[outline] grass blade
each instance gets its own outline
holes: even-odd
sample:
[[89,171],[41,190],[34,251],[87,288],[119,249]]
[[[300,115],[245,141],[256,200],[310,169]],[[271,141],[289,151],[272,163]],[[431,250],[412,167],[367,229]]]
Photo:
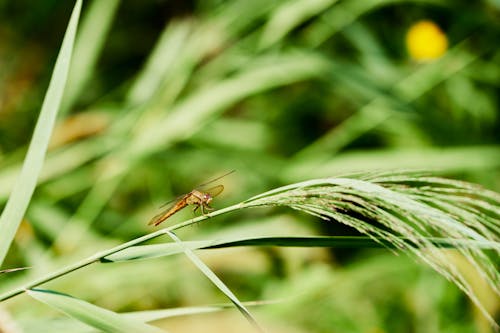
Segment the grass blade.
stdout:
[[[467,279],[442,248],[453,247],[474,267],[495,292],[499,293],[500,274],[495,263],[500,253],[500,195],[474,184],[436,177],[425,176],[421,174],[400,171],[387,173],[360,173],[349,178],[338,178],[316,179],[284,186],[258,195],[245,201],[151,233],[101,252],[0,295],[0,300],[6,300],[47,282],[51,281],[95,262],[121,259],[118,252],[131,248],[123,260],[131,260],[135,258],[161,255],[156,247],[153,251],[143,246],[136,251],[133,247],[166,234],[178,240],[173,231],[209,218],[247,208],[263,206],[287,206],[333,222],[340,222],[355,228],[382,246],[398,249],[417,257],[460,287],[482,311],[495,327],[495,322],[485,309]],[[306,242],[315,242],[317,246],[331,241],[323,239],[309,240],[278,237],[274,239],[247,240],[229,246],[276,242],[281,246],[296,245]],[[227,292],[227,288],[191,251],[204,243],[186,243],[177,241],[188,256],[200,267],[204,267],[204,272]],[[177,252],[169,245],[171,254]]]
[[[167,318],[200,314],[218,312],[234,308],[234,305],[231,303],[223,303],[221,304],[216,304],[201,306],[193,306],[164,309],[145,311],[139,311],[124,313],[121,314],[121,316],[138,320],[145,322],[153,321]],[[248,306],[261,306],[269,304],[273,304],[280,301],[254,301],[252,302],[245,302],[244,304]]]
[[[500,253],[497,245],[492,253],[487,253],[480,247],[465,247],[459,244],[465,240],[474,242],[498,244],[500,237],[498,231],[500,227],[500,196],[472,184],[433,177],[414,176],[410,173],[406,173],[367,174],[353,178],[331,178],[311,180],[282,187],[256,196],[246,201],[244,205],[267,206],[284,205],[319,217],[328,221],[343,223],[374,239],[384,239],[398,249],[403,250],[417,257],[454,283],[467,294],[494,326],[498,326],[481,303],[466,276],[454,265],[449,256],[431,241],[432,237],[444,237],[452,243],[463,257],[467,259],[488,284],[496,294],[500,295],[500,274],[495,263]],[[448,193],[451,197],[446,200],[442,193]]]
[[184,252],[189,259],[194,263],[201,272],[211,280],[214,285],[226,295],[235,305],[238,309],[256,329],[260,332],[264,332],[262,328],[258,324],[254,318],[246,308],[238,299],[226,285],[219,279],[211,269],[207,266],[195,255],[193,251],[186,246],[184,244],[173,232],[166,230],[166,233],[178,244],[183,248]]
[[157,333],[165,331],[153,326],[122,316],[119,314],[65,294],[60,293],[48,290],[33,289],[26,291],[30,296],[84,323],[105,332],[144,332]]
[[[396,249],[395,245],[383,238],[378,237],[374,238],[363,236],[295,236],[291,237],[275,236],[256,236],[251,237],[234,237],[218,240],[183,241],[183,246],[191,250],[226,248],[241,246],[269,246],[292,247],[317,247],[340,248],[385,248]],[[101,262],[114,262],[138,260],[145,260],[178,254],[183,252],[183,248],[177,243],[166,243],[164,244],[158,244],[137,246],[131,247],[102,259]],[[446,238],[428,238],[432,245],[442,248],[457,248],[458,245],[462,248],[471,248],[492,249],[500,251],[500,243],[491,241],[457,240],[450,240]],[[410,241],[406,239],[401,239],[404,241]]]
[[24,270],[32,268],[30,267],[18,267],[20,268],[15,268],[0,270],[0,274],[7,273],[15,272]]
[[231,303],[224,304],[220,304],[204,306],[181,307],[177,308],[165,309],[145,311],[139,311],[120,314],[125,317],[146,322],[175,317],[201,314],[218,312],[229,309],[233,309],[234,305]]
[[103,1],[93,0],[87,8],[86,13],[83,19],[75,45],[75,58],[70,69],[67,86],[62,103],[61,112],[64,113],[70,109],[82,91],[85,87],[94,71],[96,63],[105,43],[105,40],[108,34],[119,4],[120,0],[113,0]]
[[327,8],[333,5],[338,0],[303,0],[299,1],[287,2],[276,10],[273,15],[267,23],[262,34],[260,42],[260,48],[264,49],[269,47],[280,40],[287,34],[299,25],[325,10]]
[[112,262],[136,260],[141,260],[173,255],[183,253],[185,248],[193,250],[204,248],[216,243],[215,241],[188,241],[183,243],[183,247],[176,243],[171,243],[159,244],[136,246],[125,249],[124,250],[106,257],[101,260],[103,262]]
[[132,138],[126,149],[127,160],[147,156],[176,141],[190,136],[198,130],[203,123],[219,114],[228,107],[241,100],[257,93],[270,89],[316,77],[322,74],[326,68],[326,63],[324,59],[312,53],[297,53],[288,55],[283,55],[278,59],[261,58],[255,61],[254,65],[245,67],[238,75],[224,80],[217,84],[202,88],[177,104],[168,114],[155,122],[151,127],[143,128]]
[[74,41],[81,9],[82,1],[78,0],[75,5],[54,69],[50,83],[42,105],[41,111],[34,132],[18,181],[13,190],[12,193],[0,218],[0,265],[2,264],[7,254],[8,250],[27,208],[33,194],[41,168],[42,168],[47,148],[61,102],[65,85],[67,80]]

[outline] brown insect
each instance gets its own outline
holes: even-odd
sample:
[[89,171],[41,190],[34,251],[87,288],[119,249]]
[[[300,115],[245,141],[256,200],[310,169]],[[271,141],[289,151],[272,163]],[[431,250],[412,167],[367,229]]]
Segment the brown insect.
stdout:
[[[213,187],[204,190],[194,189],[190,192],[179,197],[173,200],[174,203],[164,210],[159,214],[152,218],[148,225],[152,225],[157,226],[176,213],[188,205],[195,205],[193,212],[196,212],[199,207],[204,216],[208,211],[212,211],[214,209],[209,205],[211,201],[224,190],[224,185],[218,185]],[[234,172],[234,170],[210,181],[198,186],[198,187],[202,187],[214,182]]]

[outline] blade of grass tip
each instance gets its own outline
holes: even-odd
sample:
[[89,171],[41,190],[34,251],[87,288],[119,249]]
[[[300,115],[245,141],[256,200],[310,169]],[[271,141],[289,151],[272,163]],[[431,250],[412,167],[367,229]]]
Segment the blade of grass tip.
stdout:
[[[184,307],[164,309],[130,312],[120,314],[121,316],[138,320],[145,322],[149,322],[169,318],[184,316],[218,312],[234,308],[234,304],[230,303],[223,303],[221,304],[217,304],[202,306]],[[269,301],[255,301],[245,302],[244,304],[248,306],[258,306],[281,303],[281,300],[273,300]]]
[[[65,113],[70,109],[88,82],[94,70],[98,57],[101,53],[105,41],[115,16],[120,0],[112,0],[104,1],[94,0],[89,5],[82,20],[74,48],[74,60],[70,69],[67,87],[63,99],[60,113]],[[99,24],[94,23],[99,22]]]
[[227,304],[207,306],[186,307],[167,309],[154,310],[144,311],[140,311],[125,313],[120,314],[127,318],[131,318],[137,320],[145,322],[149,322],[168,318],[184,316],[218,312],[235,307],[231,302]]
[[189,259],[194,263],[201,272],[211,280],[214,285],[226,295],[235,305],[238,309],[246,318],[252,325],[256,330],[260,332],[264,332],[264,330],[260,327],[255,319],[246,308],[231,291],[215,274],[209,267],[204,264],[202,260],[197,257],[192,250],[185,246],[181,240],[172,232],[168,230],[164,231],[177,243],[182,247],[184,252]]
[[165,331],[156,327],[122,315],[106,309],[97,306],[69,295],[49,290],[35,289],[27,290],[27,294],[39,301],[44,303],[58,310],[79,321],[105,332],[125,332],[123,333],[133,332],[160,333]]
[[38,177],[42,168],[50,137],[54,126],[56,116],[60,106],[64,89],[67,79],[77,26],[82,4],[82,0],[78,0],[75,5],[68,25],[49,85],[34,132],[20,175],[11,195],[8,200],[5,208],[0,218],[0,267],[3,262],[7,254],[8,250],[27,208],[36,185]]
[[20,268],[15,268],[0,270],[0,274],[4,273],[8,273],[20,271],[32,268],[30,267],[18,267]]

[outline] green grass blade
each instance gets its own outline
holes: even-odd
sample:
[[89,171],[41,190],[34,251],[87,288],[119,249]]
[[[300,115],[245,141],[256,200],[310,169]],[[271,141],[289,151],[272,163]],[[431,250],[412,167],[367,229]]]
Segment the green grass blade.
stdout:
[[256,60],[254,64],[244,69],[238,75],[201,89],[176,105],[167,115],[157,121],[149,127],[143,128],[132,138],[125,150],[124,162],[147,156],[179,140],[189,137],[208,121],[223,112],[226,108],[243,99],[263,91],[319,76],[324,72],[326,63],[323,58],[311,53],[297,53],[295,54],[281,55],[278,59],[264,58]]
[[[328,10],[328,11],[321,15],[320,19],[316,20],[312,26],[307,30],[308,44],[312,47],[317,47],[323,43],[336,33],[342,30],[343,28],[356,21],[363,15],[376,8],[395,4],[401,2],[401,0],[354,0],[350,1],[343,1]],[[423,0],[435,5],[445,3],[443,0]]]
[[30,267],[18,267],[20,268],[15,268],[0,270],[0,274],[7,273],[17,272],[20,271],[32,268]]
[[94,0],[89,5],[83,18],[75,44],[75,57],[69,72],[68,83],[62,103],[61,110],[62,113],[66,112],[74,103],[84,88],[94,72],[95,65],[105,43],[104,43],[109,31],[120,2],[119,0],[112,0],[104,1]]
[[267,23],[262,34],[260,42],[260,48],[266,48],[277,42],[299,25],[333,5],[338,0],[302,0],[286,2],[276,10],[273,15]]
[[[225,248],[243,246],[269,246],[292,247],[317,247],[340,248],[387,248],[396,249],[395,245],[380,237],[374,238],[363,236],[295,236],[291,237],[275,236],[266,236],[262,235],[257,237],[234,237],[218,240],[183,241],[183,246],[191,250]],[[131,247],[102,259],[101,262],[114,262],[150,259],[178,254],[183,252],[183,248],[177,243],[167,243],[163,244],[158,244],[137,246]],[[500,251],[500,242],[488,241],[476,241],[467,239],[459,240],[452,240],[445,238],[428,238],[433,246],[444,248],[471,248],[492,249]],[[408,241],[406,238],[401,240]]]
[[160,257],[173,255],[183,253],[185,248],[193,250],[209,247],[217,242],[208,240],[209,241],[189,241],[183,242],[183,246],[181,246],[177,243],[171,243],[159,244],[136,246],[125,249],[124,250],[106,257],[101,260],[103,262],[112,262],[136,260],[141,260]]
[[175,21],[170,23],[165,27],[147,61],[128,92],[127,98],[129,105],[136,105],[144,103],[152,98],[159,88],[169,73],[173,72],[174,68],[180,67],[179,61],[186,57],[184,48],[190,33],[193,28],[191,22],[187,21]]
[[105,332],[144,332],[157,333],[165,331],[153,326],[122,316],[119,314],[65,294],[47,290],[32,289],[27,291],[28,294],[39,301],[44,303],[86,324]]
[[[331,154],[339,151],[364,133],[368,132],[385,122],[397,112],[401,112],[410,104],[440,83],[464,69],[476,60],[480,56],[473,56],[467,53],[466,48],[469,41],[464,41],[447,52],[445,56],[434,63],[417,69],[412,73],[394,83],[390,89],[393,93],[389,96],[378,94],[374,96],[354,114],[339,125],[330,130],[314,142],[297,153],[294,157],[294,162],[290,164],[289,170],[285,170],[285,174],[294,174],[296,169],[301,169],[309,174],[312,169],[307,169],[303,166],[311,159],[325,158],[325,151]],[[341,67],[331,64],[332,76],[338,76],[346,71]],[[339,82],[348,81],[358,83],[357,81],[352,81],[351,75],[343,74]]]
[[23,332],[60,332],[83,333],[97,333],[98,331],[92,328],[87,325],[76,320],[70,317],[62,316],[55,321],[54,318],[48,317],[29,318],[28,320],[20,320],[19,323],[23,330]]
[[[317,247],[340,248],[352,248],[356,249],[363,248],[396,248],[395,245],[382,238],[373,238],[362,236],[306,236],[302,237],[297,236],[293,237],[274,237],[244,238],[227,241],[221,241],[209,246],[201,248],[203,249],[222,248],[241,246],[269,246],[292,247]],[[452,248],[463,247],[487,249],[494,249],[500,252],[500,242],[488,241],[456,240],[451,240],[444,238],[429,238],[433,245],[444,248]]]
[[[0,300],[6,300],[33,288],[99,261],[107,261],[114,254],[128,248],[132,248],[124,260],[139,259],[148,255],[158,255],[157,247],[153,252],[143,246],[135,253],[133,247],[168,233],[175,239],[171,231],[220,215],[246,208],[262,206],[287,206],[333,222],[340,222],[355,228],[383,246],[388,244],[420,259],[456,284],[475,302],[492,324],[496,325],[482,304],[464,275],[441,248],[451,246],[466,258],[489,284],[495,292],[500,294],[497,282],[500,276],[495,263],[499,255],[500,205],[500,195],[474,184],[413,173],[399,171],[387,173],[380,172],[362,173],[346,178],[315,179],[285,186],[260,194],[245,201],[151,233],[115,247],[101,252],[0,295]],[[275,239],[255,239],[229,245],[271,244],[275,242],[282,246],[301,245],[314,241],[318,246],[331,241],[325,239],[305,240],[279,237]],[[190,250],[204,244],[185,244],[179,241],[183,249],[201,267],[205,266]],[[217,277],[207,268],[203,271],[216,281]]]
[[42,105],[41,111],[34,132],[18,181],[14,188],[5,208],[0,217],[0,265],[2,264],[6,256],[11,243],[28,206],[37,183],[38,176],[42,168],[49,141],[54,125],[57,113],[60,106],[68,74],[74,41],[81,9],[82,1],[78,0],[75,5],[54,69],[50,83]]
[[495,264],[500,252],[497,245],[489,254],[480,247],[462,247],[459,243],[468,240],[484,244],[490,242],[496,245],[499,241],[500,213],[500,196],[468,183],[399,173],[373,174],[357,175],[362,179],[348,178],[331,178],[311,180],[282,187],[256,196],[246,201],[244,205],[267,206],[284,205],[319,217],[327,221],[343,223],[376,240],[381,238],[421,260],[454,283],[468,295],[492,324],[497,325],[481,303],[466,276],[455,266],[447,253],[431,242],[432,237],[443,237],[455,243],[458,251],[481,275],[496,294],[500,295],[500,274]]
[[448,173],[492,169],[500,167],[500,148],[496,145],[473,145],[471,146],[460,146],[440,148],[430,147],[396,149],[360,150],[343,153],[333,156],[328,156],[324,154],[317,154],[306,160],[297,163],[286,171],[283,180],[287,182],[295,181],[306,178],[314,170],[315,175],[321,177],[336,174],[343,174],[366,170],[390,171],[395,169],[420,170],[433,170],[433,172],[443,172]]
[[[229,309],[233,309],[234,305],[231,303],[224,303],[220,304],[216,304],[203,306],[197,306],[181,307],[168,309],[164,309],[145,311],[138,311],[126,313],[122,313],[121,316],[145,322],[153,321],[167,318],[199,314],[208,313],[218,312]],[[277,301],[256,301],[252,302],[245,302],[244,304],[248,306],[261,306],[263,305],[277,303]]]
[[166,230],[166,233],[178,244],[182,247],[184,252],[189,259],[194,263],[201,272],[211,280],[214,285],[226,295],[235,305],[238,309],[247,319],[252,325],[255,328],[260,332],[264,332],[257,322],[254,318],[246,308],[238,299],[226,285],[216,276],[214,272],[195,255],[193,251],[188,248],[173,232]]
[[148,322],[168,318],[182,316],[192,315],[217,312],[234,307],[233,303],[224,304],[207,306],[180,307],[180,308],[165,309],[145,311],[139,311],[120,314],[125,317],[146,322]]

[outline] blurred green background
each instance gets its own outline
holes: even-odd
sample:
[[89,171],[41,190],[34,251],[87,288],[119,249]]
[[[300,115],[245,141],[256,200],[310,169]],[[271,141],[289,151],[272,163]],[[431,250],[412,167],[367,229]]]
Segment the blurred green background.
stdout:
[[[6,263],[11,266],[32,266],[32,270],[0,277],[2,290],[88,255],[154,230],[146,224],[161,204],[203,182],[233,169],[237,171],[221,181],[227,188],[213,203],[220,208],[283,184],[358,171],[405,169],[426,169],[440,175],[475,182],[496,191],[500,189],[500,124],[499,119],[500,51],[500,3],[496,1],[390,1],[386,0],[216,1],[85,1],[68,86],[40,182]],[[239,248],[200,252],[203,259],[242,300],[283,299],[287,302],[252,309],[259,321],[272,332],[491,332],[491,328],[470,302],[456,287],[428,268],[403,255],[396,256],[386,250],[343,250],[272,248]],[[0,1],[0,200],[4,205],[20,169],[73,5],[72,1]],[[113,265],[95,265],[51,283],[51,287],[118,312],[219,303],[227,300],[182,256],[173,258]],[[243,211],[220,217],[179,232],[181,239],[200,239],[232,233],[247,235],[266,233],[344,235],[356,234],[351,229],[281,208]],[[59,332],[68,323],[64,317],[22,295],[5,303],[0,311],[22,330]],[[248,324],[235,310],[170,319],[160,323],[173,332],[250,332]],[[447,51],[439,58],[421,61],[407,52],[406,33],[420,20],[432,20],[447,38]],[[498,318],[499,301],[478,279],[477,287],[490,311]],[[178,222],[193,216],[188,210],[173,217]]]

